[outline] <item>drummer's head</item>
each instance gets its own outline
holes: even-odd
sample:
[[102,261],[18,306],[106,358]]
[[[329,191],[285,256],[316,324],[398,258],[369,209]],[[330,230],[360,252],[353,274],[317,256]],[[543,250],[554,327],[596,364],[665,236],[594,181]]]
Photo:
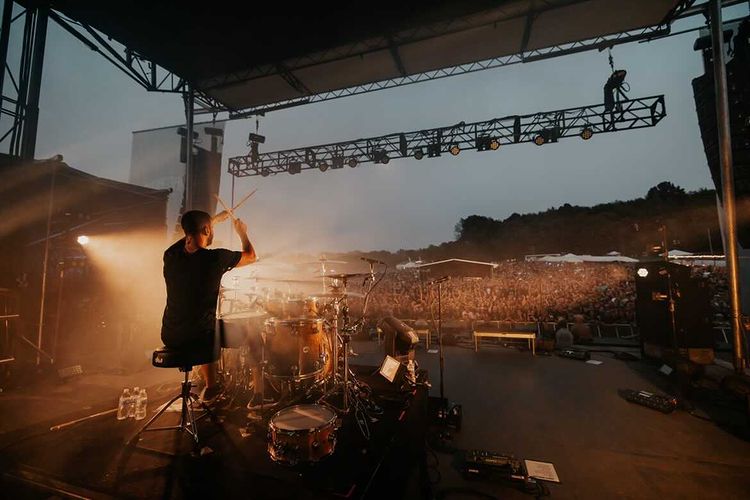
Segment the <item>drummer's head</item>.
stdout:
[[213,240],[213,232],[211,216],[207,212],[196,210],[191,210],[183,214],[181,218],[181,226],[185,234],[186,238],[191,238],[199,247],[204,248],[210,246]]

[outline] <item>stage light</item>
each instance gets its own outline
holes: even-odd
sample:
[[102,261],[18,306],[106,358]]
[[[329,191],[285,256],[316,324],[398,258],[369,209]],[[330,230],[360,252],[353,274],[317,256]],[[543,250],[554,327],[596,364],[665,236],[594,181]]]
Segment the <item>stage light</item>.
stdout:
[[390,159],[387,154],[385,150],[374,150],[372,153],[372,159],[374,163],[388,164],[386,163],[388,163]]
[[290,162],[288,166],[288,172],[293,175],[295,174],[299,174],[301,171],[301,163],[299,162]]
[[593,135],[593,130],[589,127],[587,126],[582,129],[580,133],[580,137],[584,140],[589,140]]
[[332,157],[332,161],[331,168],[334,169],[339,169],[343,168],[344,164],[344,157],[340,155],[336,155]]
[[614,87],[621,87],[624,82],[625,78],[627,74],[627,71],[623,69],[619,70],[615,70],[609,78],[607,84],[608,84]]
[[533,142],[538,146],[541,146],[545,144],[546,141],[543,135],[539,134],[534,138]]
[[318,167],[321,172],[325,172],[328,168],[328,164],[324,161],[321,161],[318,165]]
[[642,278],[643,278],[647,277],[649,273],[647,269],[645,268],[639,268],[637,271],[637,275]]
[[355,157],[351,157],[348,161],[348,165],[352,168],[353,168],[357,167],[358,163],[358,159]]
[[414,149],[414,158],[417,160],[421,160],[424,156],[424,152],[422,148],[420,147]]
[[306,148],[305,153],[305,163],[307,163],[310,167],[314,166],[316,160],[316,156],[315,151]]
[[457,156],[460,152],[461,151],[458,145],[456,144],[454,144],[450,146],[449,151],[453,156]]
[[88,244],[90,240],[88,236],[84,235],[81,235],[77,237],[77,241],[80,245],[84,246]]
[[494,151],[500,148],[500,143],[497,138],[492,137],[484,135],[477,138],[475,142],[475,146],[477,151],[481,152],[485,151],[490,150]]
[[266,177],[270,175],[270,169],[267,167],[262,167],[260,171],[261,176]]
[[266,137],[258,134],[253,133],[249,133],[248,138],[248,145],[252,143],[265,143]]
[[660,244],[656,244],[658,245],[652,245],[649,249],[650,252],[654,255],[659,255],[663,253],[664,253],[664,247]]
[[615,70],[604,85],[604,104],[605,112],[610,112],[614,110],[617,100],[616,91],[622,93],[623,84],[627,73],[626,70]]

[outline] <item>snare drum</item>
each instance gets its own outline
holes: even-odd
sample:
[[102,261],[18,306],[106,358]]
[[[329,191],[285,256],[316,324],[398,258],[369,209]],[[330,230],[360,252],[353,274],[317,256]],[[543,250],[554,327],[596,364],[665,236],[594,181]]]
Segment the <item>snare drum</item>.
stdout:
[[323,328],[324,320],[320,319],[306,319],[302,318],[285,320],[271,318],[265,322],[266,329],[265,346],[265,358],[268,362],[267,374],[272,377],[284,379],[303,380],[322,376],[329,362],[330,356],[327,348],[328,342]]
[[289,407],[281,410],[274,415],[269,422],[268,451],[272,461],[289,465],[294,465],[300,462],[317,462],[333,453],[336,445],[336,414],[330,409],[322,405],[310,404],[303,404]]

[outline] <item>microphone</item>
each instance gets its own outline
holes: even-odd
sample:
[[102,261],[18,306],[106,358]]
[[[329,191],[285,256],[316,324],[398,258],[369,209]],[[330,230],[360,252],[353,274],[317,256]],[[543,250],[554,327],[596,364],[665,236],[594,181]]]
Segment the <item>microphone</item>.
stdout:
[[360,259],[367,262],[371,264],[379,264],[384,265],[386,264],[382,261],[365,257],[360,257]]
[[450,276],[446,275],[446,276],[432,280],[426,283],[427,286],[429,286],[444,282],[450,279]]

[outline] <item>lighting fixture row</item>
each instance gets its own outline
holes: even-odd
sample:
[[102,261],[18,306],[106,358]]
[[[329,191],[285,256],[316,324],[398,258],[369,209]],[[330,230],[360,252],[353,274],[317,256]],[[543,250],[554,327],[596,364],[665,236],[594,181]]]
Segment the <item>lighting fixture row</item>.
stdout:
[[[497,138],[482,137],[477,140],[476,148],[478,152],[487,150],[496,151],[502,146]],[[413,157],[417,160],[423,159],[426,155],[430,157],[440,156],[440,150],[439,145],[428,145],[426,153],[423,147],[417,147],[413,149]],[[334,169],[343,168],[344,162],[344,157],[337,157],[332,160],[331,166],[324,160],[317,163],[318,169],[322,172],[328,171],[329,167]],[[390,160],[389,156],[385,150],[374,150],[371,157],[374,163],[384,164],[388,164]],[[557,137],[547,133],[540,133],[535,136],[533,141],[537,146],[541,146],[549,142],[556,142]],[[579,136],[584,140],[590,140],[594,133],[591,127],[585,126],[580,132]],[[288,172],[293,175],[301,172],[302,162],[293,162],[288,165]],[[460,155],[461,149],[457,143],[452,143],[448,150],[452,156]],[[350,157],[346,162],[350,168],[354,168],[358,166],[360,160],[356,157]],[[269,167],[262,167],[259,172],[261,176],[266,177],[272,173]]]

